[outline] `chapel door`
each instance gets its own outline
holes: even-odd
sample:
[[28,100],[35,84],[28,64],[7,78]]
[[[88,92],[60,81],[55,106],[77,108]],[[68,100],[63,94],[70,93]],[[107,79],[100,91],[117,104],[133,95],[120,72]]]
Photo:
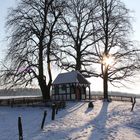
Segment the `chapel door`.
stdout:
[[76,90],[76,98],[77,100],[81,100],[81,91],[80,87],[77,87]]

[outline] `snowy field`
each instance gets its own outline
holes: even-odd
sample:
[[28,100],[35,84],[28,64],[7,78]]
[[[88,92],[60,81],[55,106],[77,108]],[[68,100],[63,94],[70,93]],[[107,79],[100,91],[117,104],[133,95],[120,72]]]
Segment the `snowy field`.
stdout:
[[[64,109],[59,111],[54,121],[51,120],[51,109],[43,107],[0,107],[0,140],[18,140],[18,133],[17,124],[18,116],[22,116],[23,130],[23,134],[24,140],[140,140],[140,100],[137,100],[137,102],[133,112],[130,112],[132,106],[130,102],[125,102],[113,101],[110,103],[100,101],[102,100],[98,100],[94,102],[94,109],[88,109],[88,102],[67,102],[67,107]],[[44,110],[47,110],[47,117],[45,123],[44,129],[42,131],[40,128]]]

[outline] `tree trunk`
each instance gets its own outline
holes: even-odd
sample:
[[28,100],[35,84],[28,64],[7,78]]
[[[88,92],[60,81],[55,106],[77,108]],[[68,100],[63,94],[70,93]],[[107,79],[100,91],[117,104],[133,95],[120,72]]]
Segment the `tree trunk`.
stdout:
[[46,82],[46,77],[44,75],[43,60],[43,48],[42,41],[43,43],[43,38],[41,38],[39,48],[39,73],[38,80],[39,84],[42,94],[44,100],[49,100],[50,98],[50,85],[48,86]]
[[[105,39],[105,45],[104,54],[106,58],[108,56],[108,52],[109,42],[108,43],[109,36],[109,29],[108,31],[109,21],[108,8],[107,1],[105,1],[101,4],[103,4],[102,7],[103,5],[102,9],[103,11],[101,12],[105,13],[103,15],[103,21],[105,25],[104,24]],[[108,101],[108,63],[107,65],[105,61],[105,64],[102,65],[104,65],[103,78],[103,84],[104,96],[104,100],[107,101]]]
[[43,99],[45,100],[49,100],[50,98],[50,88],[47,84],[46,86],[46,82],[43,78],[43,80],[40,79],[39,81],[39,85],[41,90]]
[[108,101],[108,68],[105,66],[103,78],[103,84],[104,96],[104,100]]
[[77,52],[76,65],[76,70],[80,72],[81,68],[81,59],[80,46],[77,45]]

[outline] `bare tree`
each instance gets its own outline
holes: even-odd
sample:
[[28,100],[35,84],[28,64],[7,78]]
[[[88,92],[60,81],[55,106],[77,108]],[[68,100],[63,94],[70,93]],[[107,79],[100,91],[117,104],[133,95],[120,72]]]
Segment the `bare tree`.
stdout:
[[50,89],[52,81],[51,66],[51,62],[55,59],[55,54],[53,51],[57,44],[56,45],[55,39],[58,34],[58,22],[63,10],[63,2],[59,0],[22,0],[15,9],[11,9],[10,13],[7,20],[7,26],[11,34],[9,38],[10,39],[10,43],[6,58],[7,63],[3,65],[6,67],[3,70],[1,77],[3,79],[4,85],[16,86],[23,85],[27,86],[29,84],[36,78],[38,82],[43,95],[43,99],[50,99]]
[[92,73],[93,69],[91,67],[92,63],[90,59],[91,54],[92,56],[91,49],[93,45],[93,44],[99,40],[99,38],[95,38],[95,34],[100,31],[100,29],[96,27],[95,27],[97,15],[97,6],[95,1],[93,0],[68,0],[67,3],[65,10],[63,14],[62,24],[62,28],[61,32],[62,34],[60,44],[62,46],[60,51],[61,55],[62,58],[60,63],[57,64],[62,68],[66,70],[76,70],[80,71],[83,75],[88,76],[92,76],[93,72]]
[[[86,76],[94,76],[103,78],[104,99],[108,99],[108,81],[113,84],[116,82],[121,84],[120,80],[125,80],[129,77],[134,75],[139,68],[139,49],[134,48],[134,43],[130,40],[129,36],[131,32],[131,18],[129,14],[130,12],[120,0],[70,0],[64,2],[60,0],[21,0],[21,2],[17,8],[11,10],[7,22],[7,26],[11,33],[10,40],[10,44],[6,59],[7,63],[4,66],[1,77],[4,84],[11,85],[28,85],[37,78],[44,99],[50,99],[50,89],[52,81],[51,64],[54,60],[61,68],[68,70],[74,69],[79,71]],[[60,62],[60,57],[62,58]]]
[[135,72],[138,71],[139,65],[139,50],[134,47],[134,42],[131,41],[130,37],[129,37],[132,30],[130,12],[120,0],[98,0],[98,7],[100,12],[98,13],[100,18],[97,19],[98,25],[101,29],[101,31],[96,35],[101,37],[101,40],[95,43],[95,47],[93,49],[94,52],[97,52],[93,55],[91,59],[93,62],[95,67],[100,67],[101,64],[101,71],[97,70],[96,73],[99,76],[104,79],[103,80],[104,98],[108,100],[108,81],[112,83],[114,86],[115,82],[120,83],[122,84],[121,80],[126,80],[129,76],[134,76]]
[[102,77],[103,81],[104,98],[108,100],[108,81],[115,86],[115,82],[122,84],[122,80],[125,80],[129,77],[134,75],[137,70],[138,72],[139,64],[139,49],[135,48],[134,44],[129,37],[132,30],[130,12],[120,0],[93,0],[95,1],[87,0],[69,0],[65,11],[63,15],[63,21],[62,44],[61,51],[62,58],[60,66],[67,70],[72,70],[72,69],[80,71],[83,74],[90,77],[91,76]]

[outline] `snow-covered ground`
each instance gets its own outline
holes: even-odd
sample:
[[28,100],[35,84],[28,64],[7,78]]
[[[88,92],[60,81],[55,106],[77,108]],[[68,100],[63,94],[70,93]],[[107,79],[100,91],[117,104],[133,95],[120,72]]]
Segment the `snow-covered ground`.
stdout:
[[[0,140],[18,140],[18,133],[17,124],[18,116],[22,116],[23,130],[23,134],[24,140],[140,140],[140,100],[137,100],[137,102],[133,112],[130,111],[132,106],[130,102],[125,102],[113,101],[109,103],[100,101],[102,100],[98,100],[94,102],[94,109],[88,109],[88,103],[83,101],[79,102],[67,102],[67,107],[64,109],[59,111],[54,121],[51,120],[51,108],[41,107],[0,107]],[[44,129],[42,131],[40,128],[44,110],[47,110],[47,117],[45,123]]]

